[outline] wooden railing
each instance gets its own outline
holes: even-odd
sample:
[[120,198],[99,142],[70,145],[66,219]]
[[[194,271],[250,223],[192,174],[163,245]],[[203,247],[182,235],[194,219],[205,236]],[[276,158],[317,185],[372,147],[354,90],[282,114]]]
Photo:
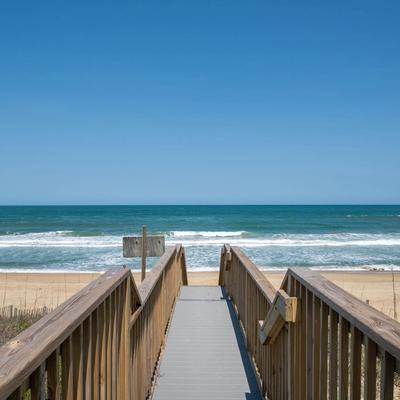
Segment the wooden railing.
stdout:
[[150,393],[155,369],[164,340],[168,324],[175,301],[181,286],[187,284],[187,277],[184,250],[180,245],[175,248],[169,248],[161,258],[159,263],[155,265],[139,287],[139,292],[142,303],[132,316],[130,320],[131,334],[131,373],[132,391],[133,399],[145,399]]
[[388,400],[400,398],[398,375],[400,355],[400,324],[337,286],[317,272],[308,269],[297,268],[288,271],[282,286],[291,295],[300,299],[301,305],[299,309],[300,317],[298,323],[288,325],[288,369],[290,373],[289,388],[292,388],[291,398],[298,399],[308,398],[353,399],[377,399]]
[[271,399],[282,399],[287,386],[287,369],[285,363],[285,352],[287,340],[284,329],[274,343],[267,346],[262,344],[259,339],[259,321],[264,319],[271,309],[276,294],[276,290],[263,274],[244,254],[239,248],[224,246],[221,257],[219,285],[224,286],[234,305],[239,319],[243,328],[247,350],[252,356],[261,379],[262,392],[269,395]]
[[[223,246],[222,252],[219,283],[225,287],[234,304],[244,332],[248,351],[251,355],[259,374],[263,394],[270,399],[380,399],[388,400],[399,398],[400,324],[346,292],[316,272],[305,268],[289,269],[278,293],[250,260],[236,247]],[[287,299],[296,299],[295,306],[294,322],[277,323],[273,326],[268,324],[276,312],[283,314],[277,307],[279,298]],[[278,332],[276,326],[280,327]]]
[[137,288],[129,269],[123,269],[108,271],[0,349],[0,399],[122,399],[145,399],[151,389],[153,376],[162,346],[171,312],[180,286],[187,283],[184,255],[181,245],[168,249],[153,268],[141,285]]

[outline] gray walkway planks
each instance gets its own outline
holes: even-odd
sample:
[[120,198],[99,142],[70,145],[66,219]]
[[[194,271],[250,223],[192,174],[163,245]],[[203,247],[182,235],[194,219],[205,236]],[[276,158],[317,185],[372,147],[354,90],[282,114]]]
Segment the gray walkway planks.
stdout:
[[261,398],[254,373],[246,351],[238,322],[230,302],[225,299],[221,286],[183,286],[174,311],[164,353],[162,358],[153,398],[155,400],[169,400],[198,399],[217,400],[232,399],[257,400]]

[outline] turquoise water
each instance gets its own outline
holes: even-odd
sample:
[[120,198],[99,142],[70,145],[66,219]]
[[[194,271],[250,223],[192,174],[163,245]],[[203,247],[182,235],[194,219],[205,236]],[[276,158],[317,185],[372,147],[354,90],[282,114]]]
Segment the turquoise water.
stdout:
[[220,247],[224,243],[241,246],[255,263],[264,268],[284,268],[294,266],[337,269],[400,268],[400,206],[50,206],[37,207],[0,207],[0,270],[11,270],[103,271],[109,268],[125,264],[133,268],[139,268],[138,260],[122,259],[122,236],[137,233],[143,224],[147,225],[150,233],[165,234],[167,244],[182,243],[186,249],[188,268],[205,270],[218,268]]

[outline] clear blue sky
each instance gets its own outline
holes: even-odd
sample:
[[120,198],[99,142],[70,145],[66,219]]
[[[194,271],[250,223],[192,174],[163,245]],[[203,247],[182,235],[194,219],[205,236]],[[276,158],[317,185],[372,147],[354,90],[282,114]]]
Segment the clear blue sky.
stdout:
[[205,1],[181,0],[112,2],[92,1],[25,1],[1,1],[0,11],[0,204],[15,204],[287,203],[400,203],[400,1]]

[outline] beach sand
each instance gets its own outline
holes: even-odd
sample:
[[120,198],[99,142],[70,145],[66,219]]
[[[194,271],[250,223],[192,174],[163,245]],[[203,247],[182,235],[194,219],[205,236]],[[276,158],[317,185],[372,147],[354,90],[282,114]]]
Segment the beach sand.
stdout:
[[[99,275],[95,273],[0,273],[0,307],[12,305],[17,308],[34,308],[46,306],[53,308],[78,291]],[[393,299],[392,276],[390,272],[367,271],[361,272],[325,271],[321,274],[342,288],[364,301],[368,300],[370,304],[379,310],[393,317]],[[216,285],[218,281],[218,272],[188,272],[189,283],[193,285]],[[278,288],[285,272],[265,272],[266,276],[274,286]],[[394,273],[395,287],[396,294],[400,294],[400,273]],[[134,276],[136,283],[140,284],[140,274],[135,271]]]

